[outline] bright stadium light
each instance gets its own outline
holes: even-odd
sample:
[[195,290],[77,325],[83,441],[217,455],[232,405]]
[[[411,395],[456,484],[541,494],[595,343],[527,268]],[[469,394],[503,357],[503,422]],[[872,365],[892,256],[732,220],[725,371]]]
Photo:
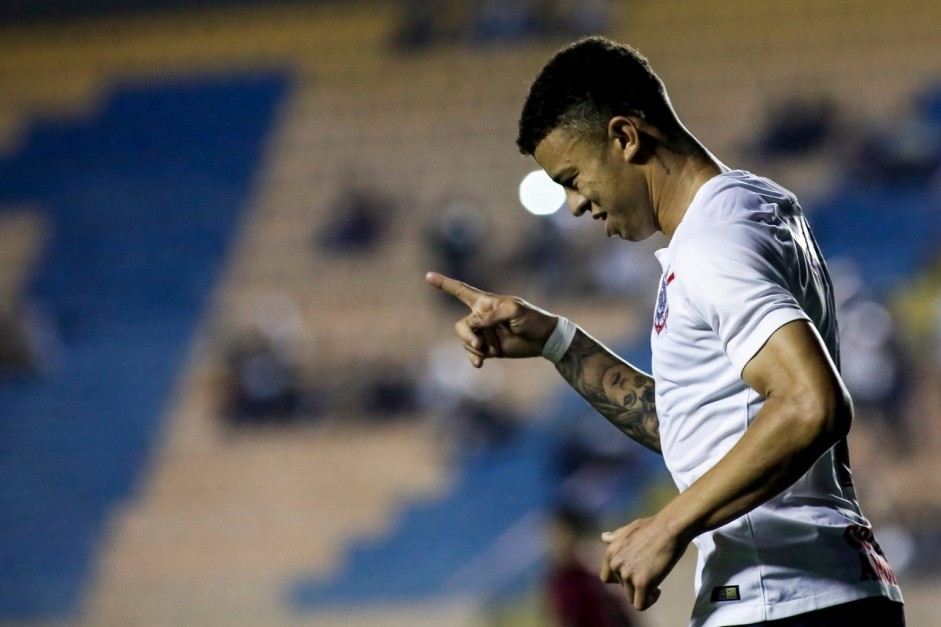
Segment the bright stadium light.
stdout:
[[536,170],[526,175],[520,184],[519,191],[520,202],[526,210],[535,215],[549,215],[554,213],[565,203],[565,193],[562,187],[556,183],[542,170]]

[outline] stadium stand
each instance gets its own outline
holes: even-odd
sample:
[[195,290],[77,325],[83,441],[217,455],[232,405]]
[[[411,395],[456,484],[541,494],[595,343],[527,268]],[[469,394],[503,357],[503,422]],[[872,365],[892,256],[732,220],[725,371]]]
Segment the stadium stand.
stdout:
[[[68,200],[60,217],[53,202],[40,202],[58,238],[47,248],[33,289],[65,315],[69,357],[51,378],[0,386],[1,562],[11,564],[0,588],[0,620],[55,620],[93,625],[156,624],[478,624],[478,606],[500,589],[533,582],[502,575],[465,585],[507,531],[539,528],[533,513],[550,492],[539,473],[554,415],[546,404],[564,406],[548,366],[505,365],[496,376],[515,383],[501,398],[530,421],[508,457],[495,451],[455,466],[438,434],[415,418],[378,424],[351,406],[305,428],[231,431],[220,421],[220,372],[227,343],[256,316],[259,302],[276,293],[297,304],[312,346],[304,375],[335,395],[355,388],[366,364],[390,361],[404,371],[421,364],[432,347],[449,340],[453,313],[420,282],[429,261],[424,236],[443,203],[455,194],[473,196],[492,227],[482,257],[494,289],[532,295],[524,274],[508,270],[501,251],[513,250],[526,235],[527,216],[514,208],[517,182],[533,166],[513,148],[516,117],[527,82],[557,42],[475,49],[455,43],[399,55],[387,45],[398,21],[393,2],[340,2],[164,12],[6,27],[0,36],[0,147],[0,198],[5,205],[31,198]],[[668,0],[624,3],[609,32],[643,49],[664,76],[686,122],[724,161],[740,166],[763,110],[778,97],[826,93],[851,120],[864,125],[897,112],[940,71],[935,2],[807,1],[773,5],[722,0],[697,4]],[[351,176],[359,176],[396,202],[384,236],[375,249],[356,256],[326,254],[313,239],[329,222]],[[563,300],[557,308],[612,344],[644,336],[646,308],[610,298]],[[845,212],[866,210],[872,218],[888,215],[878,193],[804,203],[819,214],[821,239],[835,251],[856,251],[837,237]],[[804,163],[769,163],[766,172],[799,191],[835,189],[837,164],[817,157]],[[891,251],[864,258],[892,281],[919,267],[935,234],[898,225],[893,244],[917,237],[905,257]],[[154,146],[144,173],[134,156],[117,149],[106,162],[87,157],[128,144],[136,132]],[[99,184],[98,192],[45,186],[57,164]],[[650,625],[676,625],[688,610],[682,600],[649,612]],[[103,298],[85,299],[82,263],[90,263]],[[855,241],[881,242],[884,225],[874,219]],[[503,494],[507,473],[529,477]],[[916,200],[928,220],[935,206],[920,194]],[[55,225],[66,217],[82,227],[65,231]],[[157,113],[181,124],[149,124]],[[680,581],[676,599],[688,598],[688,581]],[[455,524],[465,532],[459,545],[451,542]],[[179,111],[205,113],[185,124]],[[135,206],[142,221],[128,220],[127,205]],[[459,514],[470,509],[479,515],[471,525]],[[530,544],[525,560],[538,559],[539,547]],[[93,200],[105,206],[90,219]],[[362,574],[377,561],[389,567]]]

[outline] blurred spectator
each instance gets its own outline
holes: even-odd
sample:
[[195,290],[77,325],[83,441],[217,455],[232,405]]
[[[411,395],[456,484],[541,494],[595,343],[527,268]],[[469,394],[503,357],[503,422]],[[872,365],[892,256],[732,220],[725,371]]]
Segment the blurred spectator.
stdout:
[[465,197],[455,197],[447,200],[440,211],[436,213],[435,222],[428,231],[428,242],[433,258],[433,266],[440,269],[443,274],[473,284],[486,285],[490,283],[481,266],[481,253],[489,225],[482,207],[478,201]]
[[505,404],[498,402],[487,402],[471,397],[461,398],[447,419],[453,430],[451,438],[457,454],[468,457],[480,452],[499,447],[509,442],[517,432],[517,419],[514,413],[506,408]]
[[537,31],[537,22],[529,0],[474,0],[471,27],[471,37],[474,42],[482,43],[501,42],[512,42],[532,37]]
[[529,222],[523,233],[519,249],[507,263],[523,268],[525,274],[529,281],[535,278],[536,288],[548,296],[563,296],[572,291],[580,282],[572,280],[577,268],[577,262],[569,238],[566,237],[558,217],[566,212],[559,211],[547,216],[530,216]]
[[340,192],[337,199],[326,211],[334,218],[317,237],[317,242],[323,249],[333,252],[364,252],[372,249],[381,242],[391,213],[396,209],[395,203],[383,193],[366,183],[358,183],[352,178]]
[[381,362],[357,368],[358,378],[362,380],[362,389],[359,393],[362,398],[363,408],[369,417],[389,420],[414,412],[419,408],[418,391],[418,384],[410,369],[406,366],[389,359]]
[[886,430],[886,437],[907,450],[912,446],[906,418],[907,402],[909,391],[906,359],[893,317],[887,308],[865,292],[862,280],[855,266],[847,260],[836,260],[831,265],[834,282],[840,286],[836,289],[837,309],[841,332],[840,357],[841,374],[854,402],[858,414],[862,420],[878,420]]
[[470,5],[472,0],[406,0],[402,5],[402,19],[393,36],[393,44],[399,48],[408,51],[415,51],[436,44],[451,43],[465,39],[469,27]]
[[621,592],[617,587],[603,584],[595,570],[587,568],[581,554],[584,541],[587,536],[597,543],[597,530],[588,516],[576,509],[561,507],[552,513],[548,532],[549,546],[549,568],[545,582],[547,609],[552,625],[559,627],[635,627],[641,624],[636,613],[626,605],[616,593]]
[[609,0],[533,0],[532,5],[532,11],[536,20],[538,31],[542,35],[572,38],[604,32],[610,23],[613,3]]
[[863,142],[854,167],[855,173],[860,179],[888,184],[905,185],[913,184],[922,185],[932,178],[941,165],[941,126],[919,117],[901,117],[894,121],[890,129],[870,134]]
[[609,0],[407,0],[403,5],[402,20],[393,38],[394,45],[406,50],[414,50],[436,44],[468,41],[477,44],[509,43],[541,37],[575,37],[604,31],[610,22],[613,3]]
[[320,411],[320,396],[303,380],[303,367],[309,356],[310,344],[296,305],[289,297],[282,295],[269,295],[258,302],[253,323],[238,335],[228,348],[224,357],[225,383],[224,417],[230,422],[238,424],[255,424],[295,422],[312,418]]
[[281,422],[295,417],[299,408],[301,395],[296,375],[291,366],[275,349],[269,339],[256,330],[246,333],[231,346],[226,357],[226,364],[228,375],[228,393],[226,416],[232,422],[244,423]]
[[502,364],[495,362],[480,370],[468,367],[464,350],[458,345],[448,342],[433,348],[429,353],[420,386],[420,400],[422,408],[430,415],[433,427],[440,435],[449,454],[456,460],[465,459],[495,446],[499,446],[509,441],[517,431],[517,417],[502,398],[503,380]]
[[804,154],[822,145],[833,130],[837,110],[831,101],[823,97],[812,99],[795,99],[779,104],[769,111],[765,127],[758,141],[758,150],[768,156],[791,156]]
[[638,447],[606,421],[600,420],[594,410],[586,407],[582,412],[571,417],[557,437],[551,460],[552,470],[556,477],[556,498],[561,502],[572,504],[585,512],[601,514],[612,507],[620,514],[631,495],[636,495],[643,485],[646,474],[641,467]]
[[900,426],[902,411],[901,402],[905,395],[903,356],[891,313],[882,305],[875,300],[861,299],[844,304],[840,319],[842,323],[841,360],[843,377],[857,406],[866,406],[881,414],[884,420],[895,427]]

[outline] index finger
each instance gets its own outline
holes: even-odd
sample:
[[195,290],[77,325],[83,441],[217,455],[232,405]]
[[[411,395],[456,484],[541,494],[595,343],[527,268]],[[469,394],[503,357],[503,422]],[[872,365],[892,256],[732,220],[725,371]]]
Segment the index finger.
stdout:
[[473,309],[481,297],[488,294],[463,282],[445,276],[435,272],[428,272],[425,276],[426,282],[439,289],[457,298]]

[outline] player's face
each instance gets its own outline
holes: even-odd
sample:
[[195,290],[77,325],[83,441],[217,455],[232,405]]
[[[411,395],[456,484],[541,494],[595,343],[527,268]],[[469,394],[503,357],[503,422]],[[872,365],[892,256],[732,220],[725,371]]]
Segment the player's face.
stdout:
[[534,151],[534,158],[550,177],[565,188],[568,206],[574,216],[589,214],[595,219],[602,221],[607,236],[617,236],[625,240],[638,241],[651,236],[657,229],[648,187],[641,168],[631,158],[637,148],[626,147],[622,138],[610,137],[603,140],[575,136],[561,129],[555,129],[541,141]]

